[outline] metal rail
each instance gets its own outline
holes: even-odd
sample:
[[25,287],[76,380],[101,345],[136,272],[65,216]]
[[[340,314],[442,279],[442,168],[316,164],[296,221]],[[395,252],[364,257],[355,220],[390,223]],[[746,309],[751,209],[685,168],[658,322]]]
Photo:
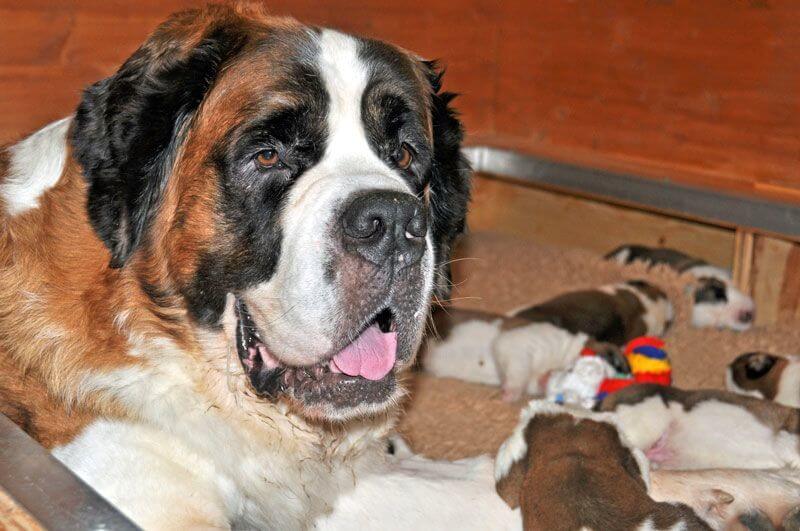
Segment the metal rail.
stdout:
[[747,228],[800,238],[800,205],[724,193],[704,188],[694,187],[668,181],[640,177],[633,175],[593,169],[544,159],[507,150],[484,146],[475,146],[464,149],[476,171],[508,177],[536,185],[549,187],[568,192],[591,196],[604,200],[635,206],[639,206],[722,225]]
[[73,474],[47,451],[5,416],[0,413],[0,487],[18,504],[47,529],[70,531],[97,530],[115,530],[125,531],[138,529],[134,524],[79,478]]

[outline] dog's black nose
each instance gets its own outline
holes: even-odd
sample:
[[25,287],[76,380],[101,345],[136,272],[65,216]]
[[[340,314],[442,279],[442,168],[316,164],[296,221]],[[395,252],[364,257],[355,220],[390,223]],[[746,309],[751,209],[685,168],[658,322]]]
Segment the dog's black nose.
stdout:
[[415,197],[406,193],[386,191],[375,191],[358,196],[345,208],[341,218],[343,242],[346,249],[375,264],[382,265],[393,258],[400,269],[419,262],[425,250],[427,229],[427,214],[424,205]]
[[747,310],[739,312],[738,317],[739,321],[743,323],[749,323],[753,321],[755,316],[753,311]]

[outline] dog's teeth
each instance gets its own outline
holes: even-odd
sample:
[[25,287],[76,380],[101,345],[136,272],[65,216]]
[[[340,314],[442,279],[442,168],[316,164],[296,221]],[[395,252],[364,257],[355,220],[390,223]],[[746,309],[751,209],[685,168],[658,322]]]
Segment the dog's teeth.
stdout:
[[321,377],[324,371],[322,366],[316,365],[318,366],[314,366],[313,371],[314,377],[318,379],[319,378]]

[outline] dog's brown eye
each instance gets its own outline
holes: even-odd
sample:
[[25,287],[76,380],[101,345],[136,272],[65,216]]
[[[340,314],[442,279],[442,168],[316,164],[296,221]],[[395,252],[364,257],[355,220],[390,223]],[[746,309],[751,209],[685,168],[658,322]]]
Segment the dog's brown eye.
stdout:
[[265,169],[272,168],[280,162],[280,158],[276,150],[268,149],[262,151],[258,153],[256,157],[256,161],[258,165]]
[[404,144],[401,147],[399,155],[397,159],[397,164],[401,169],[405,170],[409,168],[413,160],[412,154],[409,148]]

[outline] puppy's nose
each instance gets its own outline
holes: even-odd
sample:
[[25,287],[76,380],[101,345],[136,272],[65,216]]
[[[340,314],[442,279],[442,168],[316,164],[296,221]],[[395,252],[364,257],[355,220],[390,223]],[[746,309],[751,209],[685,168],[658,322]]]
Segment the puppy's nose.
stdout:
[[346,249],[377,265],[382,265],[392,258],[396,261],[398,270],[419,262],[425,250],[425,237],[427,233],[427,215],[424,205],[412,195],[404,193],[388,191],[375,191],[357,196],[347,205],[341,217],[343,243]]
[[750,310],[747,310],[739,312],[738,317],[739,321],[743,323],[749,323],[753,321],[754,319],[754,312]]

